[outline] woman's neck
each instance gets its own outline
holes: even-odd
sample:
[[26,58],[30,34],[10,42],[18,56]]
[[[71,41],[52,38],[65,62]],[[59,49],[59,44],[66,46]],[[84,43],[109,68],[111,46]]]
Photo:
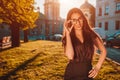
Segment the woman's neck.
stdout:
[[75,30],[76,37],[81,37],[82,36],[83,32],[82,30]]

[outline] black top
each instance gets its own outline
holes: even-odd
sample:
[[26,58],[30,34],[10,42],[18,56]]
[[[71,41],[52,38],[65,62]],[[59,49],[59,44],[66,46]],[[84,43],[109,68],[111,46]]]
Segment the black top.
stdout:
[[[74,49],[74,60],[76,60],[76,61],[80,61],[80,62],[87,62],[87,61],[90,61],[91,62],[92,61],[92,57],[94,52],[94,43],[93,43],[96,37],[92,35],[87,37],[87,38],[84,38],[84,40],[83,43],[76,37],[72,40],[72,44]],[[89,37],[90,39],[88,39]],[[88,40],[90,40],[88,41]],[[88,40],[87,39],[88,39]]]

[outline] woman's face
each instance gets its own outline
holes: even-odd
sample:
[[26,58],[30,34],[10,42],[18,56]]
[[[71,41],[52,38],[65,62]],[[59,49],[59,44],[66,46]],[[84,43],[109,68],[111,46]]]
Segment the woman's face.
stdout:
[[74,29],[82,29],[83,25],[83,21],[82,16],[78,13],[73,13],[71,16],[71,21],[73,26],[74,24]]

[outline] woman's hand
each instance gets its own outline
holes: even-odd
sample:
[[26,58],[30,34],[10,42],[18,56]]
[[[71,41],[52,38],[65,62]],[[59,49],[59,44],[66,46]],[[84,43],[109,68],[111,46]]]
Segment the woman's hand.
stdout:
[[67,25],[72,21],[70,20],[64,22],[64,27],[65,33],[70,34],[73,28],[73,25],[70,27]]
[[98,36],[95,40],[95,46],[101,51],[99,59],[95,67],[91,70],[90,70],[88,78],[89,77],[93,77],[94,79],[97,75],[106,57],[106,55],[107,53],[102,41]]
[[93,69],[89,71],[89,76],[87,77],[94,78],[97,76],[97,75],[101,67],[100,65],[96,65]]

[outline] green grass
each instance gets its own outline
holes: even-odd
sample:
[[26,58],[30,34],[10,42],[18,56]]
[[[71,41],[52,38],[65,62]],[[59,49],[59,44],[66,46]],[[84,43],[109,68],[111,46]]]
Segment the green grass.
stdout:
[[[0,68],[0,80],[4,79],[9,80],[63,80],[64,71],[68,61],[68,59],[64,56],[63,51],[63,47],[61,46],[61,42],[47,41],[37,40],[39,41],[33,41],[26,43],[22,43],[20,47],[12,48],[11,49],[0,52],[0,61],[1,59]],[[120,72],[117,71],[120,71],[120,66],[118,66],[115,64],[111,62],[106,60],[103,65],[98,75],[95,79],[96,80],[118,80],[120,77]],[[94,57],[93,61],[93,65],[95,65],[99,58],[98,58],[99,56],[95,54]]]

